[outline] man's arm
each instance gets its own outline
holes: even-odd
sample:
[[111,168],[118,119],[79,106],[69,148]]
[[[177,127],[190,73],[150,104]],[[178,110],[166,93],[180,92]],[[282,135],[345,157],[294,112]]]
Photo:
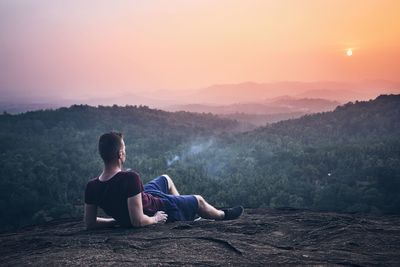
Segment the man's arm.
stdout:
[[97,217],[97,205],[87,204],[85,202],[84,219],[85,225],[87,230],[94,229],[96,229],[110,227],[114,226],[117,222],[115,220],[111,218],[107,218]]
[[139,193],[134,196],[127,199],[127,203],[128,207],[129,215],[132,226],[136,227],[140,227],[152,224],[158,223],[162,223],[166,222],[167,218],[167,214],[166,214],[162,211],[158,211],[154,216],[150,217],[148,216],[143,213],[143,209],[141,193]]

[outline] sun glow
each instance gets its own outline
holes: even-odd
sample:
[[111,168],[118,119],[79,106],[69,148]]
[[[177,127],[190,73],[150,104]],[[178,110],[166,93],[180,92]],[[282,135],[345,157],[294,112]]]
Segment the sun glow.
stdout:
[[346,55],[350,57],[351,56],[353,55],[352,49],[347,49],[346,54]]

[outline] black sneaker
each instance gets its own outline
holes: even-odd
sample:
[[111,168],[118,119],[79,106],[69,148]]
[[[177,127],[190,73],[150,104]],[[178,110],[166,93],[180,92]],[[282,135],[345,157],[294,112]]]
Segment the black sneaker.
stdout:
[[224,219],[222,220],[232,220],[236,219],[240,217],[244,210],[245,209],[241,206],[236,206],[236,207],[224,209],[221,210],[224,211],[225,215]]

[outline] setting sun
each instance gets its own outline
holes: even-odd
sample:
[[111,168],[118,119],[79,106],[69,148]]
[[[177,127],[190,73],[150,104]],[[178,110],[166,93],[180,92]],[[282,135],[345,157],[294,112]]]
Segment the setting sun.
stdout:
[[346,54],[346,55],[350,57],[351,56],[353,55],[352,49],[347,49]]

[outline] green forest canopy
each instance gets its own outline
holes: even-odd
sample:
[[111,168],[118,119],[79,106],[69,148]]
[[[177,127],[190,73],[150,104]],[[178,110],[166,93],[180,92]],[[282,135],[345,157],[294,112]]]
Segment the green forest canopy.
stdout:
[[240,204],[249,207],[289,207],[348,212],[400,213],[400,95],[388,95],[366,102],[348,103],[331,112],[308,115],[298,119],[284,121],[258,128],[253,131],[242,133],[236,131],[240,126],[238,122],[220,118],[214,115],[183,112],[167,112],[142,106],[111,107],[79,105],[53,110],[43,110],[14,115],[6,114],[0,115],[0,204],[1,230],[62,217],[81,216],[84,188],[88,180],[101,173],[102,163],[97,151],[98,136],[113,129],[123,132],[127,149],[127,160],[124,167],[137,170],[145,182],[165,172],[172,176],[181,192],[187,194],[201,194],[214,204],[221,206]]

